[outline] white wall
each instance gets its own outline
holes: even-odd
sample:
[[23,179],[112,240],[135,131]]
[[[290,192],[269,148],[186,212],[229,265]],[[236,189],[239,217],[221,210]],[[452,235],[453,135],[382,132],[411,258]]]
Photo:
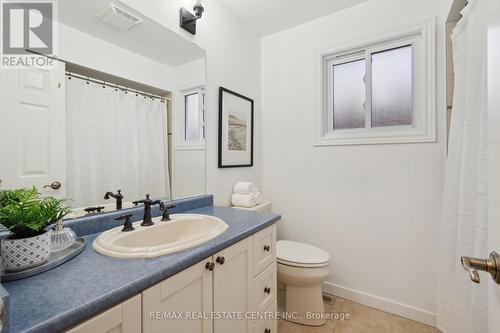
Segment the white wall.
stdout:
[[[282,213],[284,219],[279,225],[279,237],[311,243],[329,252],[331,256],[331,272],[325,287],[327,291],[430,324],[434,323],[439,225],[445,151],[444,23],[448,6],[445,0],[372,0],[365,3],[264,38],[262,42],[263,170],[263,188],[275,211]],[[437,110],[438,143],[314,147],[315,86],[314,77],[315,50],[355,38],[363,37],[427,19],[437,17]]]
[[69,26],[59,23],[58,25],[59,41],[58,55],[60,59],[120,77],[128,79],[168,91],[172,91],[174,87],[174,79],[173,68],[143,56],[122,48],[103,40]]
[[[172,162],[172,197],[178,198],[206,193],[206,162],[205,149],[192,149],[178,146],[174,141],[172,153],[173,157]],[[205,59],[202,58],[173,68],[175,80],[175,88],[172,101],[173,109],[173,119],[174,123],[172,140],[178,142],[182,142],[182,133],[181,124],[178,118],[184,116],[184,114],[181,91],[206,85],[206,72]]]
[[[127,5],[170,29],[191,40],[206,50],[207,64],[207,128],[206,167],[207,193],[214,194],[216,204],[223,205],[228,205],[234,182],[241,180],[251,181],[260,185],[261,177],[260,149],[261,145],[260,128],[260,38],[250,31],[231,14],[216,0],[206,0],[202,2],[206,10],[197,24],[198,33],[194,37],[179,27],[179,10],[181,6],[191,10],[194,2],[190,0],[171,0],[167,1],[147,0],[121,0]],[[255,100],[256,131],[255,137],[254,168],[244,168],[217,169],[218,93],[219,86],[223,86],[247,96]]]

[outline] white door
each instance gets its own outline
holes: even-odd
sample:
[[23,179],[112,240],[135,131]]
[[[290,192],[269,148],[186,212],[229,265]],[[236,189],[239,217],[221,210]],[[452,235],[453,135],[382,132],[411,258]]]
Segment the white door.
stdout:
[[143,310],[143,333],[163,333],[170,332],[209,333],[213,332],[212,320],[209,316],[205,321],[202,315],[210,316],[212,309],[212,271],[207,267],[207,263],[213,264],[211,257],[169,278],[142,292]]
[[249,333],[253,331],[253,320],[245,320],[245,313],[253,311],[253,259],[252,238],[250,237],[220,252],[213,256],[215,267],[213,274],[214,278],[213,291],[215,313],[230,313],[241,314],[243,318],[237,319],[229,318],[223,319],[214,319],[214,332],[219,333]]
[[[490,7],[488,10],[489,15],[488,40],[488,102],[489,148],[489,162],[488,169],[489,175],[488,190],[489,202],[488,206],[489,214],[489,250],[500,253],[500,1],[496,0],[489,0]],[[495,333],[500,332],[500,285],[488,278],[489,288],[489,333]]]
[[[65,114],[64,63],[59,63],[57,68],[49,70],[35,67],[29,67],[18,69],[0,69],[1,94],[0,119],[0,139],[1,145],[0,176],[2,189],[27,187],[36,186],[41,193],[64,198],[65,166]],[[51,187],[49,186],[55,182],[61,183],[59,189],[56,183]]]

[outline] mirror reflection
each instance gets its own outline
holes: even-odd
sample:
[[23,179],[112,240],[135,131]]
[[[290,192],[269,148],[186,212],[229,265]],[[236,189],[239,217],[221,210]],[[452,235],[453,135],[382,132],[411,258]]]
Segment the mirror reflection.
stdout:
[[[58,23],[57,68],[49,70],[31,67],[5,71],[3,80],[15,83],[4,91],[2,108],[13,112],[6,112],[6,121],[12,125],[0,135],[4,143],[10,137],[24,138],[16,149],[9,150],[2,163],[1,188],[18,188],[35,186],[43,194],[67,199],[73,211],[68,218],[132,207],[134,202],[145,198],[146,193],[153,199],[177,198],[205,193],[205,93],[205,52],[199,47],[151,20],[120,4],[120,8],[98,1],[65,0],[60,2]],[[20,86],[21,93],[15,93]]]

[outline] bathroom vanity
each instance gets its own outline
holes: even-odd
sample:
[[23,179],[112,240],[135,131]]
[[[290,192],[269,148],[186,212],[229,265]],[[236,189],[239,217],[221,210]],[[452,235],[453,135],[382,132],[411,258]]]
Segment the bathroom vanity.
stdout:
[[[68,331],[72,333],[97,332],[146,332],[150,333],[171,332],[259,332],[276,332],[276,320],[271,320],[276,310],[276,262],[275,251],[276,227],[273,225],[207,258],[151,287],[129,299],[87,320]],[[225,316],[232,316],[236,319],[222,318]],[[270,318],[259,319],[259,316],[266,316]],[[245,320],[247,315],[250,320]]]
[[[228,225],[227,230],[217,237],[201,245],[171,254],[148,259],[116,259],[97,253],[90,244],[104,231],[119,225],[114,219],[120,212],[104,214],[99,217],[88,217],[71,222],[71,226],[78,235],[86,239],[87,245],[81,255],[50,271],[26,279],[5,283],[4,286],[10,295],[9,327],[11,332],[138,332],[254,332],[263,333],[276,332],[276,321],[268,314],[276,312],[276,227],[274,223],[280,219],[279,214],[250,212],[214,206],[212,196],[205,195],[197,197],[170,201],[177,206],[171,213],[203,214],[218,217]],[[141,219],[142,207],[126,210],[134,214],[134,222]],[[156,208],[152,215],[157,216],[161,213]]]

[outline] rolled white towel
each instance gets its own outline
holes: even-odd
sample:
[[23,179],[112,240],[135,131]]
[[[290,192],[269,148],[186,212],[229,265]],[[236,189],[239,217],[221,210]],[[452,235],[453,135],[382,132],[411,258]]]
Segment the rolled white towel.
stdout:
[[257,193],[243,194],[238,194],[236,193],[232,194],[231,199],[231,204],[234,206],[249,208],[253,207],[259,204],[262,200],[262,196],[260,192],[255,192]]
[[246,194],[258,192],[258,190],[254,184],[250,182],[236,182],[233,188],[233,193],[238,194]]

